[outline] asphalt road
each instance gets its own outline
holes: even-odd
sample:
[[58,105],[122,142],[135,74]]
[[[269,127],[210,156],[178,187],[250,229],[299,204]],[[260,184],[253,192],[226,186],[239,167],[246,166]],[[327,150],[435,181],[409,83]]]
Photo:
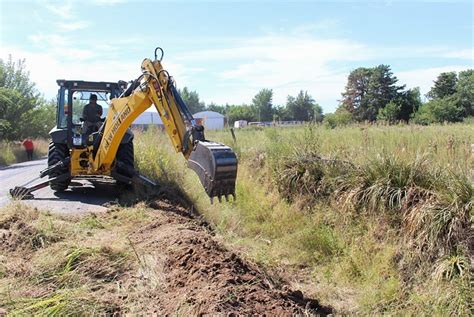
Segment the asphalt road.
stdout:
[[[42,210],[48,210],[52,212],[64,214],[77,214],[95,212],[102,212],[108,209],[106,205],[113,203],[117,200],[118,194],[113,183],[104,181],[92,183],[86,180],[79,180],[73,179],[68,189],[61,193],[55,193],[48,187],[43,188],[33,193],[36,198],[29,200],[22,200],[25,204],[36,207]],[[47,159],[40,159],[16,164],[5,167],[0,167],[0,207],[7,206],[12,199],[9,194],[9,189],[14,187],[23,185],[33,179],[38,177],[40,171],[47,167]],[[43,179],[35,181],[31,185],[37,184]]]

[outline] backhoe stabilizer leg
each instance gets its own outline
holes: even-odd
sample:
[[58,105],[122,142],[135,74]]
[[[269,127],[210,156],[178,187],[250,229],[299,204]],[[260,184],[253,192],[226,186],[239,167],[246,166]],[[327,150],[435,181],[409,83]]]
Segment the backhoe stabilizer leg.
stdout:
[[[21,186],[17,186],[9,190],[11,196],[16,199],[34,199],[32,192],[48,186],[51,181],[62,181],[67,179],[71,177],[70,172],[65,173],[41,182],[40,183],[30,187],[26,187],[26,185]],[[70,160],[69,157],[61,161],[60,161],[53,165],[48,167],[40,172],[39,178],[42,178],[62,169],[67,166],[69,166]],[[38,179],[33,179],[26,184],[28,184],[37,180]]]
[[12,189],[9,190],[10,194],[13,198],[22,200],[27,199],[34,199],[33,192],[45,187],[49,186],[50,181],[58,181],[60,182],[65,180],[71,177],[70,173],[68,172],[66,173],[65,173],[41,182],[33,186],[29,187],[21,186],[17,186]]
[[60,161],[53,165],[41,171],[40,172],[40,178],[42,178],[51,174],[64,168],[69,166],[70,161],[70,157],[67,157],[67,158],[61,161]]
[[198,141],[195,145],[188,160],[188,167],[196,172],[204,189],[210,198],[212,203],[215,196],[221,202],[223,196],[228,202],[228,198],[231,194],[235,201],[235,185],[237,174],[237,159],[235,154],[231,148],[225,145],[219,143],[207,141]]

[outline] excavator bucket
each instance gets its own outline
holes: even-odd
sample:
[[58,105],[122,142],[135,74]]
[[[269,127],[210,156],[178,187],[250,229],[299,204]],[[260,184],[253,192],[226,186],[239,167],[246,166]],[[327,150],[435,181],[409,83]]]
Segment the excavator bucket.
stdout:
[[207,141],[198,141],[190,155],[188,162],[188,167],[196,172],[206,192],[209,196],[212,202],[214,197],[218,197],[220,203],[223,195],[227,201],[230,194],[235,198],[235,184],[237,173],[237,159],[235,154],[230,147],[219,143]]

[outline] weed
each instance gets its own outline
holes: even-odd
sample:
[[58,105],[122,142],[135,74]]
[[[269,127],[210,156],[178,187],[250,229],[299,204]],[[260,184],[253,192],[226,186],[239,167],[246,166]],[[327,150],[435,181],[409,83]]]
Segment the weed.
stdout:
[[51,295],[39,298],[24,299],[21,304],[21,308],[11,311],[11,315],[36,315],[38,314],[48,316],[58,316],[69,315],[72,311],[75,314],[92,314],[105,308],[98,306],[98,303],[87,297],[86,290],[72,290],[66,289],[55,292]]
[[472,274],[469,272],[470,268],[469,260],[465,256],[461,254],[456,254],[447,257],[438,261],[435,271],[434,270],[433,275],[437,280],[445,279],[449,281],[453,280],[457,278],[463,278],[467,275],[469,280],[473,277],[468,275]]
[[104,228],[104,224],[99,220],[96,214],[90,214],[82,219],[79,224],[79,225],[81,228],[90,229],[102,229]]

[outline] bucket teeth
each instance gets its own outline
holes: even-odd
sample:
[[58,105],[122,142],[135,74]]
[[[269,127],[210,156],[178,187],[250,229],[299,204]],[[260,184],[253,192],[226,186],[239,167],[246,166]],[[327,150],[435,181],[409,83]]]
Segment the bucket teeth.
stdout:
[[20,199],[30,199],[32,196],[28,189],[26,187],[18,186],[10,190],[10,194],[13,198]]

